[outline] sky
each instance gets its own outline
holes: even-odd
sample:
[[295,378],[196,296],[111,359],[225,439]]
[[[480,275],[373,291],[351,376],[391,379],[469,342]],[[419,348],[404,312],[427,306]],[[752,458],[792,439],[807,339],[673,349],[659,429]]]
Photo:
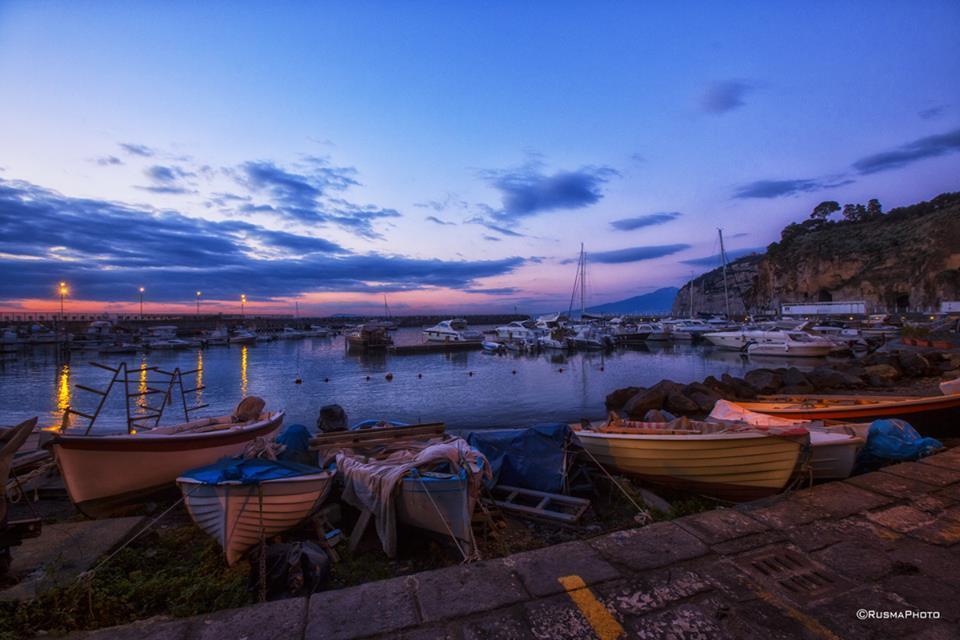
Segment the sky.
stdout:
[[719,265],[718,227],[730,258],[764,249],[787,223],[803,220],[821,200],[861,203],[877,197],[887,210],[960,189],[960,6],[955,0],[914,2],[327,2],[0,2],[0,310],[58,308],[57,282],[68,282],[70,308],[122,312],[136,309],[143,286],[147,311],[192,310],[199,290],[206,310],[237,311],[243,293],[250,311],[313,314],[378,312],[385,294],[394,313],[538,312],[568,308],[581,242],[588,260],[588,305],[609,302],[672,286]]

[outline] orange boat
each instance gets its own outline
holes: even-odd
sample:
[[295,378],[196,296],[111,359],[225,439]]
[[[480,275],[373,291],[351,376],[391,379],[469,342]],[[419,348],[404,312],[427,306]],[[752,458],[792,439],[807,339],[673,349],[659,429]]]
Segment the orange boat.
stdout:
[[736,403],[750,411],[799,420],[834,420],[862,422],[883,418],[902,418],[918,429],[935,430],[950,423],[955,423],[960,416],[960,393],[938,396],[926,396],[838,395],[814,396],[808,395],[786,396],[762,396],[759,401]]

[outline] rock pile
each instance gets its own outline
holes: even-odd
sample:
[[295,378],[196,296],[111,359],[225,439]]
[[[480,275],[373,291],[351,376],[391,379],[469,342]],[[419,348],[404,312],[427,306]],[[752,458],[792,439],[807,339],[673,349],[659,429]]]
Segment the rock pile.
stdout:
[[621,411],[630,419],[641,420],[650,410],[665,410],[676,415],[700,416],[708,414],[718,399],[735,400],[751,400],[759,395],[782,394],[804,394],[891,387],[906,379],[937,377],[944,379],[960,379],[960,353],[897,351],[870,354],[859,360],[819,366],[809,371],[802,371],[794,367],[770,369],[760,368],[749,371],[741,379],[724,373],[719,379],[711,375],[701,382],[685,384],[664,380],[649,388],[631,387],[617,389],[605,398],[608,410]]

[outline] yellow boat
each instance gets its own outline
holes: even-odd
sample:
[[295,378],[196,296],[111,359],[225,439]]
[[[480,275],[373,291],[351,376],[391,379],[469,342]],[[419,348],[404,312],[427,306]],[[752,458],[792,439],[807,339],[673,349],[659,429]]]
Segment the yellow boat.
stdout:
[[789,428],[761,431],[741,425],[735,426],[679,419],[668,423],[653,423],[626,421],[611,417],[610,422],[579,425],[571,425],[578,443],[603,465],[620,473],[663,486],[690,491],[729,501],[738,502],[766,497],[782,491],[793,477],[802,453],[809,451],[809,433],[803,428]]

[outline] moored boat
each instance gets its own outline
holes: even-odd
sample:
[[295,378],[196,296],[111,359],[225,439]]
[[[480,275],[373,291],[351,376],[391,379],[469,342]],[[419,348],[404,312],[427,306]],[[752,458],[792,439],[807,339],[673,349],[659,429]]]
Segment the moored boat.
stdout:
[[781,339],[748,344],[746,350],[749,355],[758,356],[763,355],[785,357],[825,357],[835,349],[835,345],[825,340],[816,340],[802,334],[796,336],[789,335]]
[[388,327],[381,323],[366,323],[356,328],[346,336],[345,341],[346,347],[348,351],[364,352],[369,351],[383,351],[393,344],[393,340],[388,333]]
[[482,342],[484,338],[483,334],[478,331],[469,329],[466,321],[462,319],[452,319],[443,321],[423,331],[424,338],[430,342]]
[[736,502],[760,498],[778,493],[788,485],[809,442],[806,429],[786,428],[772,431],[680,419],[667,423],[634,422],[611,418],[609,422],[573,426],[575,440],[604,466],[630,476],[671,488],[685,490]]
[[261,403],[256,415],[226,416],[207,418],[180,424],[120,435],[84,435],[65,433],[58,434],[50,443],[70,498],[81,512],[94,517],[108,513],[115,507],[137,497],[171,486],[177,477],[187,470],[211,464],[221,458],[239,454],[249,442],[257,438],[272,439],[282,424],[284,412],[263,413]]
[[260,459],[227,459],[211,465],[191,470],[178,477],[176,481],[182,493],[187,510],[195,523],[220,543],[229,566],[235,564],[246,551],[264,539],[281,533],[297,525],[306,518],[323,502],[330,490],[334,474],[330,471],[292,462]]

